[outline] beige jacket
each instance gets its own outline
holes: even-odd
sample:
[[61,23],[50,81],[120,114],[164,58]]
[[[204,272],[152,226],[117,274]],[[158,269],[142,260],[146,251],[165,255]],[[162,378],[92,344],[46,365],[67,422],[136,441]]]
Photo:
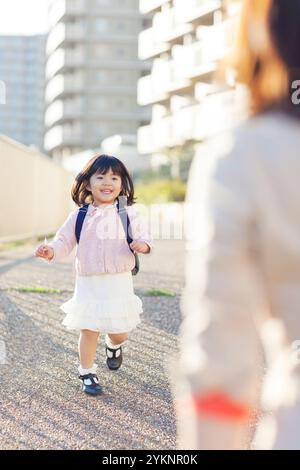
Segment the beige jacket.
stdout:
[[177,396],[178,406],[178,446],[185,449],[244,448],[248,446],[255,430],[247,425],[223,421],[196,413],[188,398],[220,390],[239,403],[243,403],[267,416],[269,411],[277,413],[298,406],[299,394],[298,378],[300,359],[300,221],[300,122],[279,113],[270,113],[250,120],[236,130],[205,144],[202,153],[197,155],[191,167],[187,199],[186,285],[182,302],[184,319],[182,324],[180,354],[181,371],[178,378]]

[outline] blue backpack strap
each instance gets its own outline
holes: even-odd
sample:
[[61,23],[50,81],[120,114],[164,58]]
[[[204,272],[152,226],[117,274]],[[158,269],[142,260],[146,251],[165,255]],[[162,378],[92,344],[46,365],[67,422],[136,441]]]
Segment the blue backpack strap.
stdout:
[[75,230],[75,234],[77,242],[77,244],[79,243],[81,232],[84,220],[86,216],[89,205],[90,204],[86,204],[79,209],[76,221]]

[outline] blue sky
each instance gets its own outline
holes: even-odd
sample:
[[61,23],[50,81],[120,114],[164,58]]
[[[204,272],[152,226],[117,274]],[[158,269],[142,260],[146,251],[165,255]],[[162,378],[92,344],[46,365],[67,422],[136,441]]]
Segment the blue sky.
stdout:
[[0,34],[24,34],[28,35],[33,34],[43,33],[47,31],[47,7],[50,0],[2,0],[0,7]]

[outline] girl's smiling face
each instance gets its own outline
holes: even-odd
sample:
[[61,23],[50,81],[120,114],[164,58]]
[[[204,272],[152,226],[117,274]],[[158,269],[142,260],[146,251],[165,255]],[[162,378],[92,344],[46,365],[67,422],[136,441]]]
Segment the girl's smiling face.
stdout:
[[90,178],[89,185],[87,185],[87,188],[92,194],[95,205],[110,204],[114,202],[119,195],[122,189],[122,181],[120,176],[114,173],[110,169],[104,174],[96,173]]

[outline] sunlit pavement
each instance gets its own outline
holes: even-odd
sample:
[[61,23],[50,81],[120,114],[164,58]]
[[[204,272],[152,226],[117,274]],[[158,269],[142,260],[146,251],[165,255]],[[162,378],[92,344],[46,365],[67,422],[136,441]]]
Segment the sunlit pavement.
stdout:
[[[34,247],[29,245],[0,253],[0,336],[2,356],[0,360],[0,449],[175,449],[175,421],[167,371],[170,357],[176,352],[176,337],[180,323],[179,300],[183,282],[183,241],[155,241],[155,249],[150,256],[141,256],[141,272],[134,280],[137,294],[142,298],[144,305],[143,323],[132,334],[124,350],[124,363],[119,371],[113,372],[106,369],[103,337],[99,342],[97,360],[99,365],[98,376],[104,390],[103,396],[91,397],[82,394],[77,376],[77,333],[66,331],[61,324],[64,314],[58,307],[72,295],[74,276],[71,258],[54,266],[33,256]],[[150,289],[167,290],[171,295],[146,296]],[[38,292],[38,288],[45,288],[45,293]]]

